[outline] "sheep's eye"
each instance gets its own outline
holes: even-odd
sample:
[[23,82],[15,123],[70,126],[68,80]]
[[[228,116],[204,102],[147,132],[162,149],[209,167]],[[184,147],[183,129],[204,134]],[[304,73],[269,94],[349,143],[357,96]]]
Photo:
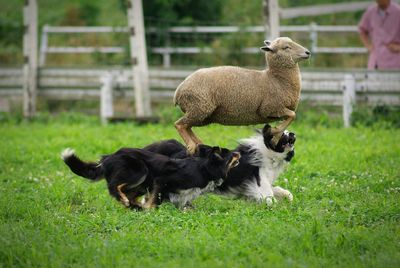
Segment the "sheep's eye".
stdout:
[[287,46],[283,48],[285,50],[290,49],[290,46]]

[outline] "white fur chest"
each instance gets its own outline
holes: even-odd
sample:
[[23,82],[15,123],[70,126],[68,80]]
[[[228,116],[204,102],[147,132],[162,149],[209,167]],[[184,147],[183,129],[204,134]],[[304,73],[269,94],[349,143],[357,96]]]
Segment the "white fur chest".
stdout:
[[249,139],[243,140],[243,143],[249,146],[254,149],[252,160],[252,164],[260,167],[260,175],[263,174],[267,177],[269,182],[272,184],[283,170],[284,170],[288,163],[285,160],[286,154],[278,153],[268,149],[266,147],[262,136],[256,136]]
[[260,168],[260,176],[262,172],[263,173],[264,173],[266,178],[270,184],[272,184],[284,170],[287,165],[287,163],[284,159],[278,158],[271,158],[269,159],[265,159],[264,163],[263,164]]

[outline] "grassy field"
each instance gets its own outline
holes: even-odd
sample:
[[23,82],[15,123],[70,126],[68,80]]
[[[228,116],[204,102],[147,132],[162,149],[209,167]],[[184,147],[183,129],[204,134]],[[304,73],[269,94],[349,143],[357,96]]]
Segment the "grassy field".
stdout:
[[[179,211],[169,204],[163,204],[159,209],[148,212],[136,212],[124,208],[108,195],[104,182],[90,183],[71,173],[61,161],[59,154],[64,147],[73,147],[83,159],[95,160],[99,155],[112,152],[123,146],[142,146],[161,139],[179,137],[172,125],[153,125],[139,126],[129,123],[102,126],[94,119],[65,119],[39,120],[32,122],[1,122],[0,128],[0,267],[179,267],[400,267],[400,261],[400,164],[400,129],[358,128],[343,129],[339,128],[313,127],[295,122],[292,128],[297,134],[296,155],[288,170],[282,175],[277,184],[289,189],[294,195],[294,203],[282,202],[269,209],[265,205],[211,195],[201,197],[194,202],[196,209],[188,212]],[[235,146],[235,140],[249,136],[253,131],[251,127],[234,127],[211,126],[195,130],[206,142],[231,148]]]

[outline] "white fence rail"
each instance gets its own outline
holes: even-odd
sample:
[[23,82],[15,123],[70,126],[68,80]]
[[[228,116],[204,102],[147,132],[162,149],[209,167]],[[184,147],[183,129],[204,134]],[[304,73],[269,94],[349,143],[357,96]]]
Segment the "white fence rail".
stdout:
[[[371,105],[383,104],[392,105],[400,105],[400,72],[374,72],[362,70],[346,71],[319,71],[303,70],[302,75],[302,89],[301,98],[317,104],[323,104],[343,106],[344,120],[346,126],[348,125],[352,107],[354,103],[363,103]],[[102,89],[108,99],[103,100],[102,117],[112,115],[112,108],[107,107],[111,104],[109,86],[120,89],[112,91],[115,98],[133,98],[134,94],[131,70],[127,68],[115,69],[62,69],[40,68],[39,73],[38,94],[40,98],[63,100],[72,99],[76,100],[85,99],[100,99]],[[156,102],[172,102],[174,91],[184,78],[193,72],[193,70],[169,70],[152,68],[150,72],[151,101]],[[22,68],[0,68],[0,98],[5,99],[9,97],[22,97]]]
[[290,8],[280,9],[279,14],[280,12],[280,18],[286,19],[290,18],[294,18],[302,16],[315,16],[327,14],[346,12],[351,12],[361,10],[365,10],[368,6],[373,4],[373,2],[362,1],[362,2],[343,3],[329,4],[302,7]]
[[[46,55],[53,53],[124,53],[124,48],[116,46],[110,47],[64,47],[49,46],[48,41],[48,34],[93,33],[109,33],[124,32],[128,33],[128,27],[113,27],[103,26],[83,27],[61,26],[51,26],[45,25],[42,30],[39,65],[44,67],[46,60]],[[310,25],[290,26],[280,26],[280,32],[307,32],[311,41],[311,47],[310,49],[312,53],[367,53],[367,49],[363,47],[318,47],[318,33],[342,33],[344,32],[357,33],[357,26],[342,25],[332,26],[326,26],[311,24]],[[252,26],[248,27],[230,26],[196,26],[192,27],[184,26],[179,27],[171,27],[166,30],[170,34],[176,34],[180,33],[191,34],[201,33],[206,34],[223,34],[240,32],[257,33],[264,33],[266,29],[262,26]],[[200,48],[196,47],[177,47],[167,46],[165,47],[151,47],[151,52],[155,54],[161,54],[163,57],[163,67],[171,67],[171,54],[186,54],[213,53],[213,49],[209,47]],[[259,52],[258,46],[250,48],[244,48],[241,52],[254,54]],[[152,33],[156,32],[156,28],[149,28],[146,33]]]

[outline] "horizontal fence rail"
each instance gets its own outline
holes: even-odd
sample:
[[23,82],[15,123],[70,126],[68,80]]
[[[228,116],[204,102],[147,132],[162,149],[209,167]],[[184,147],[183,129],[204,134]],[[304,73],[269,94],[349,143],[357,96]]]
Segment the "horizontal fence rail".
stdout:
[[[341,85],[346,74],[350,74],[354,76],[356,83],[357,100],[369,104],[385,104],[400,105],[400,72],[372,72],[363,70],[347,71],[312,71],[304,70],[302,73],[302,98],[322,104],[338,105],[342,104],[342,89]],[[41,68],[39,71],[39,94],[53,98],[67,99],[66,98],[78,99],[82,96],[86,97],[99,97],[99,90],[102,84],[100,79],[111,72],[114,79],[114,87],[119,89],[121,94],[130,94],[133,92],[132,87],[132,79],[131,70],[127,68],[115,69],[71,69]],[[168,70],[164,69],[150,68],[150,86],[152,90],[153,101],[170,101],[176,88],[193,70]],[[22,69],[16,68],[0,68],[0,96],[15,95],[22,95]]]
[[[47,54],[64,53],[123,53],[125,48],[116,46],[112,47],[104,47],[100,46],[96,47],[64,47],[48,46],[48,34],[67,34],[78,33],[82,34],[89,33],[128,33],[129,27],[91,26],[84,27],[62,26],[51,26],[45,25],[42,30],[40,53],[39,63],[41,67],[45,65]],[[359,32],[357,26],[351,25],[340,25],[330,26],[318,25],[313,23],[309,25],[290,26],[280,26],[280,32],[300,32],[309,33],[309,37],[311,41],[311,53],[323,53],[334,54],[343,53],[347,54],[358,53],[362,54],[367,53],[367,49],[363,47],[320,47],[317,45],[318,41],[318,33],[342,33],[344,32],[355,33]],[[250,26],[246,27],[232,26],[178,26],[176,27],[170,27],[165,30],[168,34],[225,34],[242,32],[253,33],[264,33],[266,29],[262,26]],[[163,59],[163,67],[171,67],[171,54],[188,54],[211,53],[215,51],[210,47],[178,47],[169,45],[164,47],[150,47],[151,53],[162,55]],[[259,47],[252,47],[248,48],[243,48],[241,52],[252,54],[259,53]],[[157,33],[159,29],[150,27],[146,29],[146,33]]]

